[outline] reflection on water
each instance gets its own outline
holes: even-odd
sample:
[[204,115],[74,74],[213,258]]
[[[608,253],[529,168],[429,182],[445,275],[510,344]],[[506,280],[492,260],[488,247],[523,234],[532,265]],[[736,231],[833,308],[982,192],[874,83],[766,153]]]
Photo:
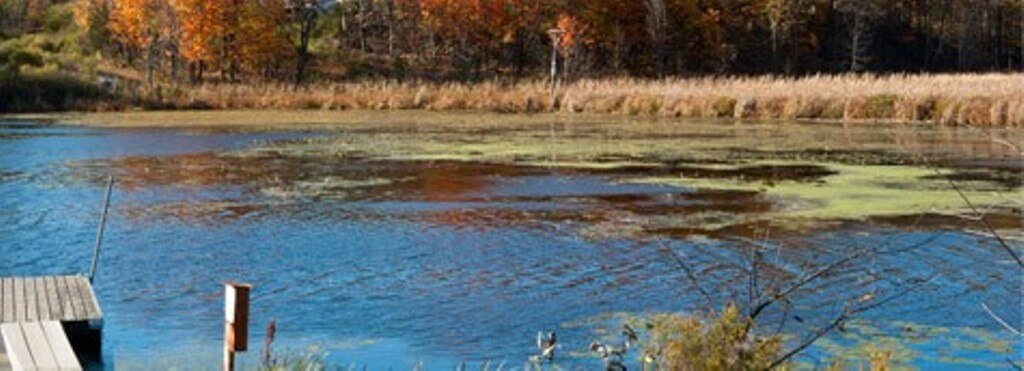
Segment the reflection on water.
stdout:
[[[130,368],[216,368],[220,337],[220,282],[230,279],[254,283],[253,332],[257,337],[271,317],[277,320],[281,346],[300,352],[317,345],[333,363],[404,369],[421,360],[432,369],[466,361],[519,366],[533,350],[533,333],[555,329],[566,350],[560,365],[590,367],[600,363],[578,351],[628,314],[700,310],[707,304],[665,249],[686,258],[715,304],[746,298],[750,256],[757,250],[766,287],[785,283],[843,255],[872,245],[871,256],[831,273],[802,292],[786,312],[769,313],[768,320],[786,333],[805,334],[841,309],[840,303],[871,293],[895,292],[917,279],[926,283],[894,304],[868,314],[856,340],[914,339],[901,345],[919,366],[1002,366],[1014,347],[976,304],[983,301],[1009,318],[1020,318],[1020,274],[970,220],[947,213],[912,210],[906,214],[851,218],[798,219],[778,217],[798,201],[770,196],[761,189],[779,184],[825,184],[837,173],[832,163],[884,165],[922,163],[921,154],[951,170],[943,175],[984,189],[1019,193],[1019,170],[1001,147],[969,135],[923,129],[919,134],[833,127],[804,132],[788,125],[652,125],[626,131],[595,124],[565,125],[552,140],[547,130],[524,128],[420,128],[414,133],[359,127],[340,132],[302,133],[90,129],[8,123],[0,128],[0,274],[78,273],[85,270],[104,174],[117,174],[119,183],[96,287],[107,316],[105,346],[110,363]],[[697,189],[634,179],[671,176],[715,182],[739,179],[757,186],[743,189]],[[835,334],[802,361],[814,364],[857,347],[848,334]],[[942,338],[940,328],[962,335],[969,342],[991,338],[987,345],[958,348],[950,358],[928,339]],[[1020,207],[996,207],[986,220],[1001,230],[1020,231]],[[831,149],[793,150],[795,141],[830,144]],[[539,151],[525,147],[534,139],[547,141]],[[254,351],[241,360],[254,365]]]

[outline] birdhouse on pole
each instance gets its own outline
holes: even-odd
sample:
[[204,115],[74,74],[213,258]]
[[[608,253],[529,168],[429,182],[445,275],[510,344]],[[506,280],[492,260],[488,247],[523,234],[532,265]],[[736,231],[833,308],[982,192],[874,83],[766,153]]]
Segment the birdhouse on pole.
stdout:
[[224,284],[225,290],[225,346],[224,371],[234,371],[234,364],[235,352],[243,352],[247,350],[248,340],[248,328],[251,285],[228,282]]

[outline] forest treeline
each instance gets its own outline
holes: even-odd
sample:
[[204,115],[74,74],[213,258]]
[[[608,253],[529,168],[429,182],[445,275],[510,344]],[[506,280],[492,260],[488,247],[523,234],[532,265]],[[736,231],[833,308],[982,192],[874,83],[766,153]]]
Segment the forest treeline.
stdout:
[[609,76],[642,76],[646,77],[774,74],[797,75],[853,71],[896,72],[1002,71],[1024,69],[1024,1],[1012,0],[71,0],[1,0],[0,5],[0,37],[7,38],[61,27],[61,22],[74,22],[79,32],[80,49],[142,72],[148,77],[181,81],[262,81],[291,82],[370,78],[473,81],[505,77],[544,76],[550,68],[551,54],[557,55],[560,73],[567,79]]

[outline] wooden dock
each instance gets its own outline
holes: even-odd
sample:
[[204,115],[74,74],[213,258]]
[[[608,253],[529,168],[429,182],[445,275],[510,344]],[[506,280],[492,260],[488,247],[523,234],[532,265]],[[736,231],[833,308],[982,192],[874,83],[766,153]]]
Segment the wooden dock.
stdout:
[[[35,358],[45,363],[36,366],[42,367],[49,364],[50,357],[40,356],[28,359],[29,366],[25,366],[25,354],[32,353],[34,348],[54,350],[53,360],[65,355],[63,343],[69,344],[81,363],[97,360],[100,354],[103,317],[94,290],[86,276],[68,276],[20,277],[0,277],[0,326],[4,333],[3,355],[0,355],[0,370],[10,366],[16,369],[34,369],[31,365]],[[57,323],[63,332],[56,331],[54,327]],[[19,358],[18,351],[24,352]]]
[[20,277],[0,278],[0,323],[44,321],[85,322],[101,326],[102,314],[92,287],[87,278],[80,276],[48,276],[46,277]]

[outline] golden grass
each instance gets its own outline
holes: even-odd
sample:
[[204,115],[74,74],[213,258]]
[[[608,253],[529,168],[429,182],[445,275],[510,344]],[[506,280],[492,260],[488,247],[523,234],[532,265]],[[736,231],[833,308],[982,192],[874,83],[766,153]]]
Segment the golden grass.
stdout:
[[232,109],[421,110],[444,111],[468,110],[507,113],[552,112],[614,114],[669,117],[803,120],[928,122],[940,124],[1024,126],[1024,74],[991,74],[909,75],[820,75],[797,78],[772,77],[678,78],[661,80],[615,79],[584,80],[559,88],[553,100],[544,82],[502,84],[493,82],[473,83],[403,83],[382,81],[353,83],[315,84],[297,90],[288,85],[253,85],[211,84],[192,87],[164,87],[149,93],[149,108],[180,109]]

